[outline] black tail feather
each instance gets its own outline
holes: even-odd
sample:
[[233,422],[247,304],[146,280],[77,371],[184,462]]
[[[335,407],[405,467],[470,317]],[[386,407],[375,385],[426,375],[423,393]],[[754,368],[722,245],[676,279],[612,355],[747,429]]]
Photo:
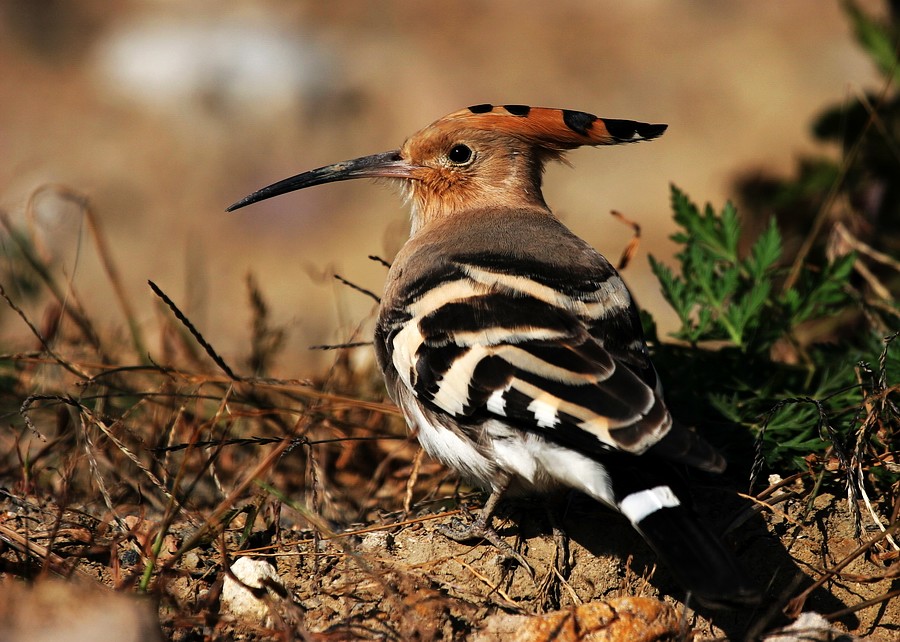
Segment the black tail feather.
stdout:
[[700,523],[689,507],[680,505],[656,510],[634,525],[667,566],[677,581],[688,590],[702,605],[710,607],[746,607],[757,603],[760,598],[758,591],[749,583],[733,556],[725,547],[722,542]]
[[702,523],[692,508],[691,495],[681,478],[668,462],[658,460],[655,466],[623,465],[623,459],[607,467],[611,479],[617,506],[670,570],[677,581],[705,606],[726,606],[735,607],[752,605],[759,600],[759,594],[749,582],[732,554],[719,539]]

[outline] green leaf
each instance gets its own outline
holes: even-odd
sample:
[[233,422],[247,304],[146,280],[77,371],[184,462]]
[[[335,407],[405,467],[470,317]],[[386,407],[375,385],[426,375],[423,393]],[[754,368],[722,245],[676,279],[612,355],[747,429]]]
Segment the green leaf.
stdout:
[[[740,223],[736,209],[733,204],[729,200],[724,207],[721,216],[721,231],[723,258],[737,263],[738,257],[738,247],[740,239]],[[712,211],[711,206],[708,210]]]
[[745,266],[751,278],[756,279],[762,279],[769,271],[773,269],[781,257],[782,247],[782,242],[775,218],[771,217],[767,227],[752,246],[750,255],[745,262]]

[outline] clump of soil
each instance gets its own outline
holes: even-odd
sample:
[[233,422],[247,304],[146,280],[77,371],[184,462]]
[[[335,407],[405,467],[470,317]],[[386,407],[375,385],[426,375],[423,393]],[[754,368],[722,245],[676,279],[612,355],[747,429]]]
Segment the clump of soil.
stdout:
[[[479,508],[479,494],[460,494],[441,468],[418,455],[415,444],[405,439],[361,441],[361,452],[334,451],[317,461],[315,474],[299,474],[286,456],[268,473],[273,489],[292,486],[281,482],[286,475],[317,478],[306,505],[303,490],[282,501],[275,490],[238,498],[233,505],[242,509],[212,520],[214,509],[186,506],[204,500],[199,480],[184,509],[174,513],[169,524],[152,502],[115,504],[120,523],[96,502],[75,501],[60,506],[65,489],[36,488],[21,493],[22,480],[7,479],[0,503],[5,518],[0,527],[4,547],[0,559],[4,575],[33,578],[47,573],[111,586],[124,593],[137,592],[150,560],[156,559],[146,590],[158,598],[160,624],[169,639],[282,639],[298,633],[310,639],[497,640],[524,626],[522,617],[630,597],[657,598],[667,605],[658,617],[675,622],[660,639],[740,639],[761,634],[788,623],[784,608],[823,613],[841,629],[876,640],[894,640],[900,626],[900,600],[883,599],[896,591],[896,562],[884,540],[858,554],[859,545],[878,536],[870,532],[857,539],[844,499],[825,492],[812,497],[812,481],[800,477],[757,504],[739,498],[733,491],[714,486],[698,487],[697,502],[709,523],[722,530],[741,562],[768,597],[759,608],[740,611],[707,611],[691,603],[625,520],[582,497],[562,496],[552,501],[526,501],[506,505],[497,524],[502,535],[528,560],[532,572],[507,559],[486,542],[456,543],[437,533],[435,527],[458,513],[459,504]],[[267,621],[246,621],[221,610],[218,595],[228,567],[239,554],[267,560],[275,567],[280,588],[265,598],[272,615]],[[218,457],[229,474],[238,460],[246,471],[265,456],[265,446],[243,446],[257,453]],[[852,555],[852,561],[810,594],[803,604],[788,604],[816,580]],[[353,472],[360,459],[375,463],[366,481]],[[355,513],[365,519],[350,525],[346,517]]]

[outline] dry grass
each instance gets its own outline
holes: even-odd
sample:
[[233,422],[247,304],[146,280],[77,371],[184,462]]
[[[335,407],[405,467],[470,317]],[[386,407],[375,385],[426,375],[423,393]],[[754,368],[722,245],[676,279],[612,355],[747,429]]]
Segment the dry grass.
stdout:
[[[529,506],[503,531],[533,564],[537,579],[502,563],[487,545],[464,546],[438,536],[432,528],[470,500],[451,474],[421,455],[370,367],[355,366],[352,353],[369,347],[337,349],[333,367],[314,381],[267,378],[268,368],[281,346],[281,329],[271,327],[264,295],[252,279],[247,280],[252,322],[242,363],[228,363],[161,288],[149,284],[159,303],[157,346],[153,349],[133,316],[88,200],[66,187],[50,187],[80,206],[108,275],[109,295],[128,320],[126,332],[103,330],[28,235],[3,222],[45,295],[39,322],[6,290],[1,294],[34,335],[35,349],[1,356],[2,393],[7,429],[0,433],[0,576],[33,580],[49,575],[101,584],[123,593],[147,593],[157,598],[160,624],[170,639],[357,639],[457,639],[490,634],[492,618],[537,613],[613,596],[661,596],[681,610],[680,591],[623,522],[577,500],[568,504],[560,524],[573,540],[566,544],[551,536],[554,519]],[[782,614],[814,609],[854,631],[887,640],[900,629],[896,544],[899,502],[881,532],[855,537],[841,499],[820,493],[810,474],[796,474],[741,502],[724,488],[700,488],[701,505],[718,507],[708,518],[728,529],[732,544],[760,584],[769,586],[769,600],[758,610],[739,614],[685,610],[681,637],[758,634],[784,623]],[[271,622],[244,622],[221,610],[217,597],[231,561],[246,554],[273,562],[282,585],[269,597]],[[865,465],[897,468],[896,452]]]

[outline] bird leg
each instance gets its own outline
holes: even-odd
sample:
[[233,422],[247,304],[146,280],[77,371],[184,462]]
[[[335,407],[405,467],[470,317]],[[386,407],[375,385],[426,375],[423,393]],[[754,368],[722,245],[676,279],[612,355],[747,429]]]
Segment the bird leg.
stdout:
[[560,578],[568,578],[570,570],[569,563],[569,538],[559,523],[556,513],[553,507],[545,505],[547,512],[548,519],[552,529],[552,533],[556,549],[554,564]]
[[555,508],[545,501],[544,507],[548,521],[551,527],[555,550],[552,565],[540,585],[538,594],[541,600],[541,605],[546,611],[559,609],[561,605],[560,592],[563,585],[568,586],[567,579],[571,570],[569,566],[569,539],[559,523]]
[[499,481],[493,488],[490,496],[474,521],[466,525],[457,517],[452,518],[450,524],[442,524],[437,527],[438,532],[448,538],[458,542],[462,542],[474,539],[484,539],[498,549],[506,559],[514,559],[533,576],[533,571],[523,556],[516,551],[511,545],[504,541],[491,525],[492,518],[498,504],[511,483],[511,475],[503,473]]

